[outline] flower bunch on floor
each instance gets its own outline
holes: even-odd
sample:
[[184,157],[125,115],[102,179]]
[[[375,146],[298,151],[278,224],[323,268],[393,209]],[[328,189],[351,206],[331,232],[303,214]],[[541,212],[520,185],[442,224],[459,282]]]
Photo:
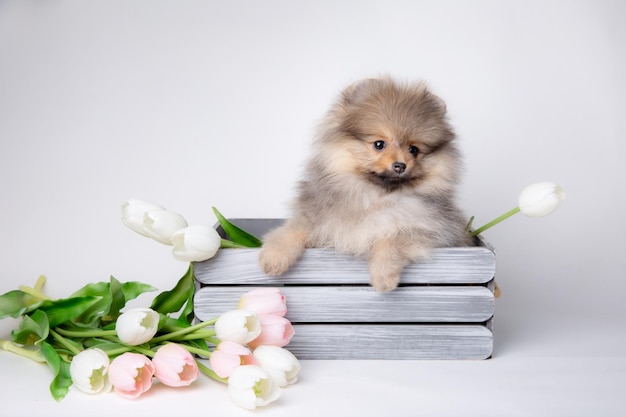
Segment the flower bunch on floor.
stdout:
[[[279,397],[281,388],[296,381],[300,366],[294,355],[284,348],[294,334],[292,324],[284,317],[287,302],[279,289],[265,288],[250,291],[241,297],[238,309],[226,312],[216,319],[193,324],[191,312],[194,289],[193,268],[191,264],[188,272],[181,278],[174,289],[159,294],[148,308],[135,308],[122,310],[127,302],[144,292],[155,290],[151,286],[137,282],[122,283],[111,277],[110,282],[90,283],[67,298],[50,300],[41,290],[45,281],[42,276],[33,288],[23,287],[0,296],[0,317],[23,317],[19,327],[12,332],[12,340],[0,340],[0,348],[50,365],[54,375],[50,390],[55,400],[63,399],[71,385],[81,391],[92,394],[113,390],[125,398],[136,398],[149,390],[155,380],[170,387],[188,386],[195,381],[200,373],[227,384],[230,398],[240,406],[251,409],[272,402]],[[179,318],[172,317],[172,312],[180,312]],[[208,358],[208,367],[202,360]]]
[[[237,308],[211,320],[194,323],[193,302],[196,286],[191,262],[188,269],[171,290],[161,292],[153,300],[149,308],[127,308],[127,302],[156,289],[149,285],[137,281],[123,283],[112,277],[106,282],[88,284],[66,298],[53,300],[42,292],[46,278],[40,277],[33,287],[23,286],[0,296],[0,319],[7,317],[22,318],[19,327],[12,332],[12,340],[0,340],[0,348],[49,365],[53,373],[50,392],[57,401],[64,398],[70,387],[91,394],[113,391],[126,398],[137,398],[150,389],[155,381],[171,387],[183,387],[192,384],[201,373],[228,385],[229,396],[238,405],[250,409],[271,403],[280,396],[281,388],[296,381],[300,366],[298,360],[285,348],[294,334],[293,327],[285,316],[287,309],[285,298],[278,288],[262,288],[250,291],[232,302]],[[214,209],[220,223],[231,239],[227,241],[204,228],[200,233],[191,233],[183,217],[159,207],[135,200],[123,207],[123,222],[134,230],[163,243],[174,242],[183,235],[178,251],[185,254],[181,260],[198,259],[213,256],[219,247],[255,246],[258,242],[253,236],[231,224]]]

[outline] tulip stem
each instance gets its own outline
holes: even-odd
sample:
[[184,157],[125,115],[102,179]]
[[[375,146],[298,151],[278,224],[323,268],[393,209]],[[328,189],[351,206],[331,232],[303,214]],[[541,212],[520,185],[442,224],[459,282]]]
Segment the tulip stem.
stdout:
[[19,286],[18,289],[23,292],[28,294],[33,297],[39,300],[51,300],[51,298],[42,292],[43,287],[46,281],[46,276],[42,275],[38,277],[34,287],[23,286]]
[[133,347],[129,346],[125,346],[119,348],[106,350],[106,354],[111,358],[127,352],[133,351]]
[[7,340],[0,340],[0,349],[9,352],[25,357],[37,362],[43,363],[47,362],[45,358],[41,353],[39,348],[32,348],[21,346],[11,341]]
[[205,338],[205,342],[206,341],[213,344],[217,346],[221,341],[215,337],[209,337]]
[[199,331],[194,332],[178,337],[176,337],[176,340],[181,341],[204,339],[210,338],[216,335],[215,331],[216,330],[212,329],[211,330]]
[[519,207],[515,207],[515,208],[502,215],[488,223],[475,230],[471,233],[471,236],[474,237],[486,230],[494,226],[517,213],[521,211]]
[[201,330],[207,326],[215,324],[218,319],[213,319],[211,320],[205,321],[189,327],[185,328],[153,338],[151,341],[153,343],[158,343],[169,340],[192,333],[198,330]]
[[181,346],[191,353],[207,358],[209,358],[211,354],[211,352],[207,350],[185,344],[181,344],[180,346]]
[[96,337],[117,336],[116,330],[103,330],[97,329],[81,331],[65,330],[67,329],[57,328],[58,333],[62,335],[62,336],[83,338]]
[[70,351],[73,355],[78,355],[81,351],[71,344],[62,336],[58,333],[51,329],[49,329],[49,334],[58,342],[64,347]]
[[128,346],[131,348],[131,352],[133,350],[146,356],[150,357],[154,357],[155,353],[155,352],[149,349],[143,348],[139,346]]
[[228,379],[219,377],[215,372],[206,366],[202,363],[200,361],[196,360],[197,365],[200,372],[201,372],[207,376],[217,381],[224,383],[228,383]]

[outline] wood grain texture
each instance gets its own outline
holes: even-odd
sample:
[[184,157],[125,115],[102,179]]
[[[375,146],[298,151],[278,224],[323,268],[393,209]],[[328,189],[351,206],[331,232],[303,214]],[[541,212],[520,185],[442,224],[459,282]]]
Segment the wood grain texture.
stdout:
[[[266,285],[347,284],[369,285],[369,274],[366,262],[352,256],[338,253],[330,249],[307,249],[298,263],[284,275],[278,278],[265,275],[261,270],[258,264],[259,249],[222,249],[212,258],[204,262],[194,263],[196,278],[203,285],[231,284]],[[432,258],[418,263],[409,264],[404,270],[401,277],[401,284],[480,284],[489,282],[495,275],[495,256],[493,251],[485,247],[461,247],[459,248],[440,248],[433,251]]]
[[301,324],[295,326],[295,336],[287,347],[298,359],[347,359],[351,360],[366,359],[424,360],[482,360],[491,357],[493,346],[493,334],[486,326],[476,325],[358,325]]
[[[378,322],[415,323],[419,322],[470,323],[484,322],[492,318],[494,311],[494,297],[492,291],[482,286],[446,286],[442,287],[424,286],[401,287],[387,294],[379,294],[369,287],[350,287],[330,286],[314,287],[296,286],[281,288],[282,293],[286,296],[288,309],[287,318],[294,323],[314,322],[335,323],[374,323]],[[196,317],[201,320],[208,320],[237,307],[238,298],[252,288],[246,287],[226,287],[208,286],[198,290],[194,299]]]

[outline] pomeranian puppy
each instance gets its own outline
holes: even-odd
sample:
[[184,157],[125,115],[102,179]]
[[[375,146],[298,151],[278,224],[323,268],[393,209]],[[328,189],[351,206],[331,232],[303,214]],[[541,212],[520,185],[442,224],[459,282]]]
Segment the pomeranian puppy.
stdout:
[[460,173],[460,155],[454,143],[455,135],[446,117],[446,104],[422,83],[406,84],[396,82],[389,78],[358,81],[345,89],[320,124],[305,177],[300,183],[291,218],[265,236],[259,257],[261,269],[268,275],[278,276],[284,273],[299,259],[305,248],[333,248],[338,251],[365,258],[368,262],[371,284],[378,292],[389,292],[398,286],[403,268],[409,263],[428,257],[432,248],[470,245],[471,239],[465,228],[465,218],[455,204],[455,195]]

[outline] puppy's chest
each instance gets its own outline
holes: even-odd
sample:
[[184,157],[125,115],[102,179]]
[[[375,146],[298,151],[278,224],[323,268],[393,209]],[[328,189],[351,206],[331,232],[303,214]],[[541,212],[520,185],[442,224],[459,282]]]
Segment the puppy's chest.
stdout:
[[417,217],[421,205],[418,200],[401,196],[363,194],[356,196],[347,194],[328,202],[328,212],[321,216],[315,216],[320,220],[316,226],[317,243],[322,246],[332,246],[339,250],[358,254],[367,250],[373,241],[395,235],[399,230],[407,228]]

